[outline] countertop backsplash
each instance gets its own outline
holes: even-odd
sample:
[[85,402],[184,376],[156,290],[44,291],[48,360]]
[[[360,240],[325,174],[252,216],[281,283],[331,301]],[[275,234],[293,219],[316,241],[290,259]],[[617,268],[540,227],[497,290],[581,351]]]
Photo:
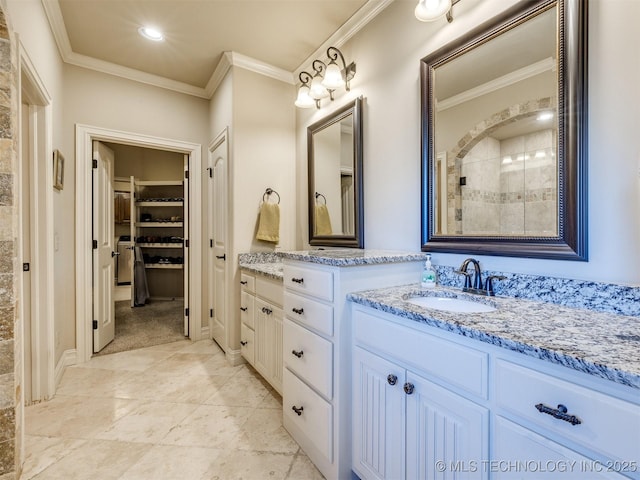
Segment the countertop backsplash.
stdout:
[[[490,275],[502,275],[508,278],[493,283],[495,295],[541,301],[569,307],[584,308],[604,312],[632,316],[640,316],[640,287],[635,287],[589,281],[504,272],[486,271],[482,270],[483,281]],[[437,272],[439,283],[445,286],[461,287],[463,283],[461,275],[455,273],[455,267],[433,265]]]
[[[584,308],[602,312],[633,316],[640,316],[640,287],[627,286],[590,281],[505,272],[487,271],[482,270],[482,279],[490,275],[504,275],[506,280],[494,281],[494,290],[497,296],[503,296],[541,301],[569,307]],[[330,255],[323,251],[305,251],[301,252],[278,252],[260,252],[239,254],[239,263],[242,268],[274,278],[282,278],[282,263],[284,255],[296,258],[295,255],[316,253],[320,256]],[[461,288],[463,280],[453,267],[434,265],[438,275],[440,285]],[[353,261],[353,258],[345,259],[339,258],[340,254],[360,259],[362,251],[356,250],[347,255],[342,252],[331,252],[332,256],[339,256],[328,260]]]

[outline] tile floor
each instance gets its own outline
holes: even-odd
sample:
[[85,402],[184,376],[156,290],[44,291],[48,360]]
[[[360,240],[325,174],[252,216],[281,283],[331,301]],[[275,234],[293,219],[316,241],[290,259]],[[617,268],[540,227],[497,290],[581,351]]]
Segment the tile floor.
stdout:
[[210,341],[192,342],[183,341],[93,358],[90,362],[67,368],[55,397],[49,401],[26,408],[26,458],[22,479],[109,480],[201,480],[322,479],[321,475],[282,426],[281,398],[252,368],[245,365],[231,367],[218,346]]

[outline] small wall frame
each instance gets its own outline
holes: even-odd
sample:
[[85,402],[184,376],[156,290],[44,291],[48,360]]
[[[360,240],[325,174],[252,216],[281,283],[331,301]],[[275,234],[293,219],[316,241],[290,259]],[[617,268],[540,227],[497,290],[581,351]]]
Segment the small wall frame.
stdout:
[[56,149],[53,153],[53,185],[55,189],[59,191],[63,189],[64,183],[64,157],[60,151]]

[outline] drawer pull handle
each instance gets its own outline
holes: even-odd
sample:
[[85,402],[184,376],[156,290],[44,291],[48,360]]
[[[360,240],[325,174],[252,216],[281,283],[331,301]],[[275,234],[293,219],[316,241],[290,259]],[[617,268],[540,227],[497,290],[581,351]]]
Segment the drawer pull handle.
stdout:
[[291,278],[291,281],[295,283],[301,284],[304,283],[304,278]]
[[551,415],[555,418],[571,423],[573,425],[577,425],[582,423],[580,419],[573,415],[567,413],[567,407],[561,404],[555,409],[541,403],[534,406],[539,412]]
[[411,395],[414,391],[415,386],[411,383],[408,382],[404,384],[404,387],[403,387],[406,394]]
[[248,282],[246,281],[240,281],[240,284],[243,285],[247,285]]
[[262,307],[262,312],[268,315],[270,315],[272,312],[272,310],[266,307]]
[[303,308],[299,308],[299,309],[294,307],[292,310],[293,312],[299,315],[302,315],[304,311],[304,309]]
[[387,381],[389,385],[396,385],[397,381],[397,376],[392,374],[389,374],[387,377]]
[[240,307],[240,310],[244,312],[245,312],[249,309],[246,307]]
[[292,354],[298,358],[301,358],[304,354],[303,350],[298,351],[294,350],[292,350]]
[[299,407],[299,408],[294,405],[293,407],[292,405],[292,410],[299,416],[301,416],[303,411],[303,406]]
[[240,342],[241,346],[245,346],[249,343],[246,341],[242,341]]

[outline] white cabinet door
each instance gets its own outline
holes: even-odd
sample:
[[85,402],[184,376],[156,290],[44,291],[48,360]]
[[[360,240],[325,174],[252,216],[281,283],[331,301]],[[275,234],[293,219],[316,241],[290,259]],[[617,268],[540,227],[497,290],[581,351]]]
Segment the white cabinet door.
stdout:
[[405,395],[402,389],[404,384],[405,370],[398,366],[359,347],[355,347],[353,353],[353,377],[354,386],[353,395],[353,464],[357,474],[363,479],[403,479],[405,475],[405,430],[404,426],[405,410]]
[[539,480],[562,478],[562,480],[605,479],[620,479],[624,478],[613,470],[622,469],[624,462],[597,462],[587,458],[553,441],[497,415],[494,422],[493,441],[493,460],[487,464],[487,469],[491,471],[491,479],[524,479]]
[[409,371],[403,388],[406,394],[407,425],[406,440],[406,479],[483,479],[488,478],[487,472],[480,468],[483,459],[488,458],[488,425],[489,413],[487,408],[478,405]]
[[283,348],[282,339],[282,322],[283,316],[282,309],[281,309],[256,297],[255,302],[254,322],[255,320],[255,350],[254,365],[257,371],[263,375],[280,394],[282,391],[282,352]]

